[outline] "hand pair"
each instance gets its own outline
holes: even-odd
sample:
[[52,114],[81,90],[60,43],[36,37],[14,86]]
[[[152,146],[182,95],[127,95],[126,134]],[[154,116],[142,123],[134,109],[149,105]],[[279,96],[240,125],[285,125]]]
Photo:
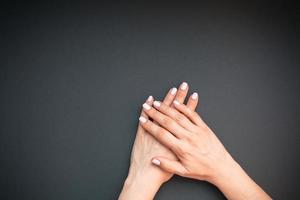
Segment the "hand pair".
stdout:
[[213,132],[195,111],[198,103],[198,93],[193,93],[190,97],[185,105],[184,102],[188,92],[189,87],[187,83],[183,82],[178,89],[172,88],[168,93],[162,102],[155,101],[151,95],[143,105],[136,137],[132,151],[129,173],[121,193],[119,199],[153,199],[162,184],[167,181],[175,174],[190,178],[207,181],[217,186],[224,194],[228,199],[271,199],[242,169],[233,159]]

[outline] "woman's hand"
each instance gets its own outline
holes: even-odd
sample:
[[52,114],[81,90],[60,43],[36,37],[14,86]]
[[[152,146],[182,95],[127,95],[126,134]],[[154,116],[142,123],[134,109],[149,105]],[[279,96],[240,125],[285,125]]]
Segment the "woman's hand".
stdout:
[[159,123],[155,124],[142,116],[140,118],[142,126],[159,141],[173,151],[179,159],[177,160],[170,160],[162,155],[163,156],[157,156],[151,161],[155,164],[157,164],[166,171],[190,178],[209,181],[214,178],[215,174],[223,168],[225,163],[231,160],[229,155],[222,144],[210,129],[201,119],[198,114],[176,100],[174,102],[175,109],[161,102],[157,101],[154,102],[154,108],[147,103],[143,104],[144,111],[147,115]]
[[[150,134],[139,124],[131,155],[131,160],[128,177],[126,179],[124,186],[120,195],[119,199],[152,199],[162,184],[168,180],[173,176],[173,173],[163,170],[162,170],[151,164],[152,157],[159,155],[169,159],[170,160],[177,160],[177,159],[173,152],[163,145],[158,141]],[[173,99],[175,99],[179,102],[183,103],[187,95],[188,89],[188,84],[183,82],[178,90],[176,88],[172,88],[168,93],[164,99],[163,103],[167,106],[172,106]],[[198,102],[198,98],[192,98],[190,97],[187,102],[187,107],[193,111],[196,107]],[[142,110],[141,116],[142,116],[146,119],[152,123],[157,125],[154,119],[153,123]],[[147,105],[151,106],[153,102],[153,98],[151,95],[146,102]]]
[[257,185],[247,175],[237,163],[233,159],[213,132],[204,122],[197,113],[182,103],[175,100],[173,104],[175,108],[170,107],[162,102],[157,101],[153,102],[154,108],[148,104],[142,104],[146,114],[158,123],[157,125],[141,115],[140,119],[142,127],[164,145],[173,151],[179,160],[171,160],[164,156],[156,156],[152,159],[152,163],[158,166],[168,172],[177,174],[182,176],[210,182],[217,186],[225,195],[228,199],[269,199],[270,197]]

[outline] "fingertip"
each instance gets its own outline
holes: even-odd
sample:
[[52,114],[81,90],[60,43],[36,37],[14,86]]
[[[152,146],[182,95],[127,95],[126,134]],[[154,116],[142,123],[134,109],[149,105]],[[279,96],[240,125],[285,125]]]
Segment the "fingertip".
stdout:
[[181,90],[186,90],[188,87],[188,83],[187,82],[183,82],[180,87]]
[[153,103],[154,99],[155,98],[151,95],[147,98],[146,102],[151,105]]
[[174,99],[176,94],[177,94],[177,88],[173,87],[174,88],[171,88],[165,97],[163,101],[164,104],[169,105],[171,104]]
[[196,92],[194,92],[189,98],[187,103],[186,106],[191,109],[194,110],[195,110],[198,104],[198,98],[199,100],[198,93]]
[[140,115],[139,120],[141,123],[145,123],[147,120],[148,119],[143,116],[141,116]]
[[197,100],[198,98],[198,94],[199,93],[195,92],[191,95],[191,97],[193,100]]
[[182,82],[179,87],[177,91],[177,93],[175,99],[180,102],[183,103],[184,103],[186,97],[189,89],[188,83],[186,82]]
[[162,102],[156,101],[154,101],[153,104],[155,107],[160,107],[161,103]]
[[150,110],[151,108],[151,106],[149,104],[145,103],[142,105],[145,110]]
[[177,92],[177,88],[175,87],[174,87],[170,90],[170,94],[174,96]]
[[161,164],[160,160],[159,160],[155,158],[153,160],[152,158],[152,163],[155,165],[160,166],[160,162]]

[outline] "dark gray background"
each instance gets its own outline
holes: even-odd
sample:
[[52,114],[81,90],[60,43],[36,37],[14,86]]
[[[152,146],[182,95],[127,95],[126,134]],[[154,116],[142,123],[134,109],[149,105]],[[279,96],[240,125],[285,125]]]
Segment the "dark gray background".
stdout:
[[[185,81],[189,82],[192,91],[197,91],[200,96],[200,105],[197,110],[244,169],[275,199],[299,199],[299,134],[300,111],[299,100],[299,9],[295,5],[279,2],[268,4],[250,1],[242,4],[230,3],[193,4],[117,3],[113,4],[89,3],[74,4],[38,3],[12,3],[1,6],[0,65],[0,123],[0,154],[1,158],[0,173],[0,199],[117,199],[127,173],[131,148],[134,140],[141,105],[149,94],[160,100],[168,89]],[[207,183],[175,177],[158,191],[157,199],[223,199],[222,194],[214,187]]]

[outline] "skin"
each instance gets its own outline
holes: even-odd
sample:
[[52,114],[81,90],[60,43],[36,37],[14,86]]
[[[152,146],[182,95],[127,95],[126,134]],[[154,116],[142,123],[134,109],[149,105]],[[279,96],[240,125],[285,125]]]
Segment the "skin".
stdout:
[[[176,161],[177,159],[176,155],[172,151],[162,144],[157,140],[139,123],[136,136],[133,147],[131,155],[131,160],[128,175],[126,179],[121,193],[119,197],[120,200],[153,199],[156,193],[164,182],[168,181],[172,177],[174,173],[163,170],[157,167],[151,163],[152,157],[159,155],[164,157],[170,160]],[[163,101],[166,106],[173,107],[172,103],[175,99],[179,102],[183,103],[187,95],[188,90],[188,86],[185,82],[180,85],[185,87],[179,87],[178,90],[175,88],[170,90],[167,94]],[[198,103],[198,98],[194,99],[190,97],[187,102],[186,106],[191,110],[195,110]],[[142,116],[152,123],[158,126],[157,122],[149,120],[149,119],[145,112],[142,109],[141,116]],[[153,101],[153,98],[149,97],[146,102],[148,105],[152,105]]]
[[[178,100],[177,95],[172,105],[169,101],[158,102],[149,101],[144,104],[139,126],[138,131],[132,153],[130,169],[119,199],[153,199],[160,186],[175,174],[186,177],[209,182],[217,186],[228,199],[271,199],[245,172],[227,151],[213,132],[195,111],[198,100],[198,96],[194,99],[190,97],[187,106],[183,104],[184,98]],[[148,133],[153,137],[146,137]],[[151,160],[153,165],[150,164]]]
[[155,124],[148,120],[142,120],[141,124],[152,136],[174,152],[178,159],[174,161],[162,156],[155,156],[152,161],[155,165],[168,172],[176,174],[181,176],[210,182],[218,187],[228,199],[271,199],[245,172],[231,156],[210,128],[206,124],[197,113],[178,101],[173,101],[174,108],[157,101],[153,103],[154,107],[143,105],[145,114],[154,119],[159,125]]

